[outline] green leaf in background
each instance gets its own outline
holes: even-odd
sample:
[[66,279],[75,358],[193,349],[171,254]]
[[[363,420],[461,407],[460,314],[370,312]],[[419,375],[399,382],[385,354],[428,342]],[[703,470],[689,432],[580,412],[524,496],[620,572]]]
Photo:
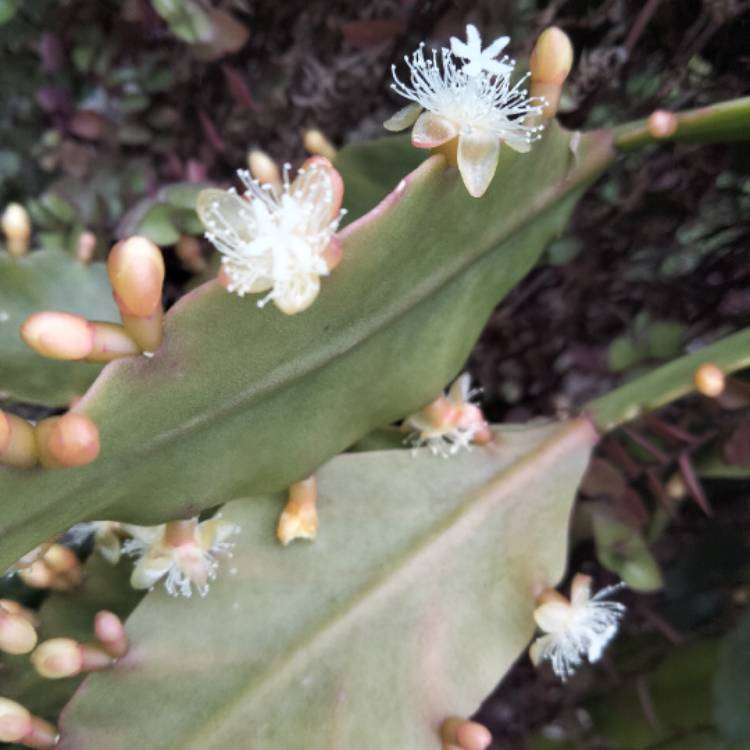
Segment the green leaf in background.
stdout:
[[81,396],[102,369],[100,365],[85,363],[54,361],[37,355],[20,339],[19,330],[22,323],[32,313],[50,309],[80,314],[90,319],[118,322],[119,316],[113,301],[105,267],[100,262],[85,266],[64,252],[48,250],[33,252],[17,260],[0,250],[0,397],[53,406],[65,405],[74,397]]
[[727,738],[735,742],[747,743],[750,747],[750,614],[746,613],[734,631],[725,638],[719,653],[718,667],[714,682],[714,716],[716,723]]
[[192,0],[152,0],[153,9],[167,22],[172,33],[180,39],[190,44],[210,41],[212,34],[212,24],[209,16],[199,3]]
[[271,750],[328,750],[332,748],[438,750],[440,724],[448,715],[471,715],[533,635],[534,586],[556,583],[564,572],[571,505],[597,436],[586,419],[565,423],[498,431],[497,443],[443,460],[424,450],[346,454],[333,459],[319,474],[321,528],[317,541],[281,548],[273,534],[283,498],[276,496],[236,501],[225,507],[223,517],[242,526],[233,558],[225,562],[206,599],[173,599],[160,589],[148,595],[126,623],[133,650],[112,671],[90,676],[63,715],[61,750],[100,750],[105,735],[108,750],[142,747],[152,750],[241,748]]
[[305,477],[374,428],[403,417],[430,401],[459,371],[496,303],[529,271],[552,236],[559,234],[583,188],[613,157],[607,133],[583,137],[574,160],[568,133],[552,125],[530,154],[519,156],[507,148],[501,155],[498,178],[481,201],[468,196],[458,174],[439,157],[428,160],[377,208],[342,232],[344,261],[324,283],[319,299],[304,314],[287,317],[271,306],[258,310],[254,298],[231,295],[216,282],[207,283],[181,299],[166,315],[164,343],[152,358],[134,357],[111,363],[76,409],[86,413],[99,427],[102,448],[98,459],[88,466],[60,471],[0,469],[0,495],[10,498],[0,519],[0,567],[9,565],[42,540],[82,520],[113,519],[146,524],[189,515],[237,497],[277,491]]

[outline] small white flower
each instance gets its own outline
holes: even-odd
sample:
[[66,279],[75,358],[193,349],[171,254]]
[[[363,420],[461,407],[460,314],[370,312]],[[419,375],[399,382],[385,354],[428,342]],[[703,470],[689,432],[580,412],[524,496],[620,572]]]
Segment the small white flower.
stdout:
[[537,666],[544,660],[550,661],[553,671],[564,681],[573,674],[584,658],[593,663],[599,660],[605,648],[616,634],[626,606],[618,602],[602,600],[621,588],[623,584],[607,587],[591,597],[592,578],[578,573],[573,579],[570,600],[551,589],[541,596],[542,602],[534,612],[534,618],[538,626],[545,634],[537,638],[530,647],[529,654],[532,661]]
[[416,449],[425,446],[434,454],[445,458],[454,455],[463,449],[469,449],[473,442],[484,444],[491,440],[491,432],[480,409],[471,401],[479,392],[470,389],[470,376],[465,372],[450,387],[447,397],[442,395],[418,412],[406,418],[402,428],[412,430],[406,441]]
[[137,589],[151,589],[160,578],[165,578],[165,587],[169,595],[191,597],[193,585],[202,597],[207,594],[210,580],[215,579],[218,568],[217,555],[231,556],[231,551],[235,544],[227,540],[241,530],[238,526],[215,517],[199,524],[196,519],[186,522],[174,522],[154,527],[127,526],[127,530],[134,536],[123,544],[123,552],[138,558],[131,577],[131,585]]
[[[545,102],[543,98],[529,97],[524,85],[527,75],[511,86],[510,78],[516,64],[506,57],[499,61],[492,59],[507,45],[508,37],[500,37],[482,52],[480,35],[474,26],[467,26],[467,44],[453,37],[451,44],[452,50],[442,48],[439,55],[433,48],[431,57],[425,57],[423,43],[406,61],[410,71],[411,81],[409,86],[398,79],[394,67],[392,88],[402,96],[414,102],[398,112],[384,124],[387,129],[397,132],[413,125],[412,144],[419,148],[436,148],[457,138],[457,165],[469,193],[476,198],[483,195],[493,178],[498,162],[501,142],[520,152],[528,152],[544,126],[526,124],[527,116],[541,116]],[[466,63],[460,64],[456,58],[466,59]]]
[[279,192],[269,184],[261,184],[252,178],[249,172],[241,170],[237,173],[247,189],[242,197],[233,189],[227,191],[208,189],[201,192],[197,202],[197,212],[207,230],[206,236],[222,254],[224,281],[228,290],[242,296],[248,293],[268,292],[258,303],[259,308],[271,301],[284,313],[295,314],[312,305],[320,290],[320,276],[327,276],[340,259],[340,247],[334,235],[344,211],[340,211],[343,192],[343,183],[340,176],[327,159],[315,157],[301,167],[294,181],[289,181],[289,165],[285,165],[283,186]]
[[480,34],[475,26],[468,24],[466,28],[467,40],[466,44],[455,37],[451,37],[451,50],[454,55],[467,60],[463,67],[463,71],[469,76],[476,76],[485,71],[493,75],[505,76],[513,72],[513,67],[506,55],[501,61],[495,59],[509,43],[510,38],[506,36],[496,39],[489,47],[482,51]]

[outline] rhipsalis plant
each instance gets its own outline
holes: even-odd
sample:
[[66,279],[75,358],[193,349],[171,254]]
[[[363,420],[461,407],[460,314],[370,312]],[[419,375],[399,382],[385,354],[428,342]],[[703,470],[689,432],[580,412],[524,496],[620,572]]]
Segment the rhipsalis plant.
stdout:
[[[198,191],[194,209],[217,256],[207,263],[195,236],[174,231],[182,268],[212,276],[164,310],[166,267],[161,249],[138,228],[154,206],[143,203],[123,224],[134,231],[112,246],[105,264],[32,247],[34,234],[24,207],[10,204],[1,218],[6,248],[0,252],[0,391],[9,403],[0,413],[0,570],[29,588],[54,592],[36,613],[12,600],[0,600],[0,644],[10,679],[0,689],[0,740],[36,748],[194,748],[471,750],[490,747],[490,731],[469,718],[512,663],[525,653],[566,681],[586,662],[598,662],[624,620],[627,589],[655,588],[647,545],[615,537],[614,521],[594,509],[591,525],[602,562],[615,574],[604,582],[574,570],[569,599],[555,591],[566,571],[569,522],[577,492],[595,497],[592,454],[618,428],[698,389],[717,409],[750,404],[747,388],[729,374],[750,364],[750,331],[743,331],[648,372],[559,420],[534,420],[526,425],[488,425],[464,364],[493,309],[534,267],[550,241],[562,234],[577,201],[622,151],[666,141],[722,141],[750,134],[750,100],[735,100],[684,113],[655,112],[647,121],[588,132],[568,132],[555,119],[574,54],[566,34],[553,27],[539,37],[524,76],[504,53],[509,37],[483,44],[479,28],[469,24],[465,36],[436,51],[423,43],[393,71],[393,90],[411,102],[385,122],[386,129],[412,133],[333,150],[320,133],[308,133],[306,144],[317,153],[294,170],[256,149],[238,176],[245,189],[207,187]],[[198,47],[218,20],[196,3],[154,3],[174,34]],[[685,450],[674,463],[693,492],[700,492]],[[55,408],[31,413],[15,407],[21,401]]]

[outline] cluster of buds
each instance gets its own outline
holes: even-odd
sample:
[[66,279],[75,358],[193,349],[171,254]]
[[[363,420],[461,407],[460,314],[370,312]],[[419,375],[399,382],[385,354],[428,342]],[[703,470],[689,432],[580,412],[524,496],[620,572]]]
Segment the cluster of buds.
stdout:
[[15,743],[24,747],[34,748],[38,750],[48,750],[56,745],[59,739],[57,728],[40,718],[33,715],[22,705],[5,697],[0,697],[0,742]]
[[456,454],[462,449],[468,449],[472,443],[482,445],[492,442],[493,438],[492,432],[479,407],[470,400],[477,394],[470,389],[470,376],[464,373],[450,386],[447,396],[442,394],[418,412],[404,420],[402,430],[409,432],[408,442],[415,448],[426,446],[433,454],[447,457]]
[[492,735],[486,727],[478,722],[466,720],[456,717],[452,717],[445,720],[441,727],[442,750],[487,750],[492,742]]
[[20,417],[0,410],[0,463],[17,468],[30,468],[40,464],[46,468],[60,469],[85,465],[96,459],[100,451],[99,433],[95,423],[84,414],[72,412],[42,420],[35,425]]
[[78,587],[82,580],[82,567],[79,559],[71,549],[61,544],[50,544],[41,555],[26,565],[17,565],[17,573],[21,580],[29,587],[59,591],[69,591]]
[[20,257],[28,252],[31,233],[31,224],[27,210],[21,205],[17,203],[12,203],[7,205],[0,218],[0,226],[5,237],[7,249],[11,256]]
[[116,660],[127,654],[129,646],[127,636],[120,618],[112,612],[101,611],[95,616],[94,629],[96,642],[88,644],[82,644],[72,638],[55,638],[42,642],[31,655],[31,661],[38,674],[47,679],[60,679],[72,677],[85,672],[99,671],[110,668]]
[[36,619],[35,614],[13,600],[3,599],[0,602],[0,651],[14,655],[24,654],[32,651],[37,642]]

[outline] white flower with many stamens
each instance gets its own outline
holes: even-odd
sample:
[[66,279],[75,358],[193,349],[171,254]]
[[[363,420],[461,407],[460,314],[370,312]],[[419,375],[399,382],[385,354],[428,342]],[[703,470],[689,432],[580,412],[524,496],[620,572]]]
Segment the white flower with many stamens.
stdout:
[[608,587],[591,596],[592,578],[578,573],[573,579],[570,600],[550,588],[539,597],[541,602],[534,612],[534,619],[541,630],[545,633],[532,643],[528,653],[535,666],[546,660],[550,661],[553,670],[563,681],[570,677],[585,658],[592,663],[599,660],[605,648],[616,634],[625,611],[625,606],[618,602],[602,600],[621,588],[623,584]]
[[457,378],[451,386],[447,396],[441,395],[421,410],[405,419],[402,429],[411,431],[406,441],[415,448],[426,447],[434,454],[445,458],[454,455],[463,449],[469,449],[472,443],[485,444],[491,441],[492,435],[489,427],[480,409],[471,401],[479,392],[470,388],[470,376],[466,373]]
[[[510,79],[516,63],[504,56],[500,61],[494,59],[508,43],[507,36],[498,39],[482,52],[480,34],[474,26],[468,25],[466,43],[455,38],[451,39],[451,49],[432,50],[431,56],[425,56],[424,43],[406,60],[412,81],[409,86],[398,79],[394,67],[392,88],[402,96],[414,102],[398,112],[385,123],[386,129],[400,131],[413,125],[412,144],[419,148],[436,148],[457,139],[456,162],[468,192],[475,197],[483,195],[494,176],[502,142],[521,153],[528,152],[544,126],[528,124],[527,118],[541,116],[545,102],[543,98],[529,97],[524,85],[527,75],[511,86]],[[466,60],[462,65],[457,57]]]
[[315,157],[304,163],[293,182],[289,181],[289,165],[285,165],[283,186],[280,191],[268,184],[261,184],[246,171],[237,172],[247,189],[242,197],[233,190],[208,189],[201,192],[197,202],[197,212],[207,230],[206,236],[222,254],[223,275],[219,277],[228,290],[242,296],[248,293],[268,292],[258,303],[259,308],[271,301],[284,313],[295,314],[312,305],[320,290],[320,277],[328,275],[341,259],[341,249],[335,234],[342,215],[343,183],[340,176],[327,159]]
[[231,556],[234,543],[228,539],[240,531],[238,526],[215,517],[199,524],[196,519],[188,521],[176,521],[154,527],[141,527],[128,525],[127,530],[134,536],[123,544],[123,552],[138,558],[131,577],[131,585],[137,589],[151,589],[159,579],[165,578],[165,588],[170,595],[191,597],[193,585],[202,597],[207,594],[210,581],[216,578],[218,567],[217,555]]

